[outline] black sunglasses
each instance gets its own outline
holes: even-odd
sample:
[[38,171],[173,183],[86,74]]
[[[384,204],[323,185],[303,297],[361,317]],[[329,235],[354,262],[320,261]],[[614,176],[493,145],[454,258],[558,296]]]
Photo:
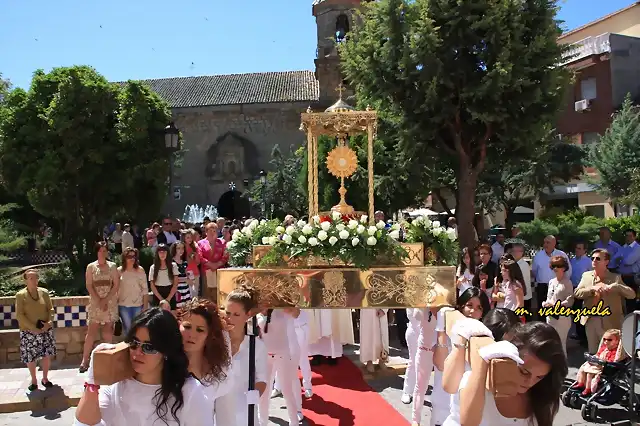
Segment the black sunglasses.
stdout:
[[152,343],[146,342],[141,342],[137,339],[135,338],[128,342],[127,342],[129,346],[130,349],[134,349],[141,348],[142,353],[148,355],[153,355],[158,354],[159,351],[155,349]]
[[610,342],[614,340],[611,338],[603,338],[602,340],[605,342]]
[[593,262],[594,261],[598,261],[598,262],[602,260],[602,258],[597,256],[596,256],[592,257]]
[[172,223],[170,222],[164,222],[163,225],[168,226],[172,225]]

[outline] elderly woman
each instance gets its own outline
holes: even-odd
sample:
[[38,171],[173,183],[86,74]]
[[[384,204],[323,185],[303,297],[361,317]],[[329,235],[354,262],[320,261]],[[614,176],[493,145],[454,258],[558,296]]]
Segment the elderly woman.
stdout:
[[56,347],[53,332],[54,309],[47,290],[38,286],[38,273],[34,270],[27,270],[23,276],[27,286],[15,295],[16,303],[16,313],[20,331],[20,359],[27,365],[31,378],[31,383],[27,390],[34,391],[39,387],[36,375],[36,362],[39,358],[43,376],[41,383],[47,389],[54,385],[47,379],[50,366],[50,357],[56,355]]
[[[569,263],[565,257],[556,255],[551,257],[550,262],[550,268],[555,272],[555,277],[549,281],[547,297],[545,301],[541,304],[542,308],[555,308],[558,304],[558,312],[562,308],[568,309],[572,307],[574,302],[573,287],[570,277],[567,273],[569,269]],[[568,333],[571,327],[571,318],[566,315],[546,315],[546,322],[552,326],[558,332],[566,356],[567,351],[566,344]]]

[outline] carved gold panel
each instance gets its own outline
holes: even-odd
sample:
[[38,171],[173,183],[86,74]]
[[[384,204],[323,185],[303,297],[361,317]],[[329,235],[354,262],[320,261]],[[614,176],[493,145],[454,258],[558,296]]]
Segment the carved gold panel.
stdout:
[[455,304],[455,266],[421,267],[395,267],[373,268],[364,271],[356,268],[280,269],[226,268],[217,270],[218,292],[218,303],[223,305],[228,294],[235,288],[241,285],[250,285],[259,291],[261,305],[276,308],[294,306],[302,308],[366,308],[370,307],[383,308],[432,307]]

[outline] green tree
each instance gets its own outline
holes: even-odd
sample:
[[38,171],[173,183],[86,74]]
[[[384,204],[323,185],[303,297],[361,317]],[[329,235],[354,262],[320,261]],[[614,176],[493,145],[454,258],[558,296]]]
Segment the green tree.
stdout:
[[[462,246],[473,243],[473,222],[479,177],[487,164],[507,161],[511,158],[529,157],[529,140],[542,138],[547,123],[553,122],[563,103],[563,90],[569,83],[569,72],[559,65],[565,48],[556,41],[561,32],[556,16],[558,6],[554,0],[459,0],[382,0],[364,5],[363,21],[340,46],[343,69],[358,98],[378,101],[379,106],[397,119],[402,129],[399,147],[405,161],[397,163],[411,171],[409,183],[426,183],[446,165],[450,164],[455,176],[457,206],[456,210]],[[424,163],[436,159],[428,165],[431,170],[409,167],[412,162]],[[509,157],[500,157],[500,153],[508,153]]]
[[593,178],[592,182],[603,195],[617,200],[631,195],[630,186],[633,182],[631,177],[636,169],[640,168],[640,116],[638,108],[633,105],[631,98],[627,95],[620,110],[616,113],[610,126],[597,144],[592,145],[588,157],[590,163],[597,171],[597,178]]
[[300,217],[306,213],[308,207],[306,193],[300,185],[297,179],[298,173],[302,166],[302,154],[291,149],[285,158],[277,144],[272,150],[270,164],[272,170],[266,175],[266,184],[254,183],[246,193],[257,207],[263,210],[265,216],[271,215],[271,209],[273,205],[273,217],[283,218],[288,214]]
[[486,211],[504,210],[506,215],[506,226],[509,230],[513,223],[513,213],[515,208],[534,199],[538,199],[547,191],[552,191],[554,185],[565,183],[581,175],[583,171],[586,153],[581,146],[557,140],[556,136],[550,133],[549,137],[536,142],[529,158],[521,159],[513,159],[506,155],[507,161],[488,165],[481,176],[479,187],[481,203]]
[[30,90],[15,89],[7,96],[3,118],[0,122],[0,168],[5,188],[19,195],[24,193],[36,211],[60,221],[62,234],[69,255],[77,253],[79,262],[86,262],[85,254],[97,237],[103,225],[117,214],[126,214],[131,217],[137,217],[144,211],[159,211],[167,192],[167,181],[169,170],[169,156],[164,148],[164,128],[171,118],[167,104],[148,88],[137,82],[128,82],[123,85],[112,84],[90,67],[75,66],[68,68],[55,68],[49,73],[35,71]]

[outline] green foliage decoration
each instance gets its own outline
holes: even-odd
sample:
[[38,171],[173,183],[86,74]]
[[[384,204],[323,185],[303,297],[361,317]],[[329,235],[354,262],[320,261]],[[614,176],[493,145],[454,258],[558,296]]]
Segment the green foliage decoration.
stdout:
[[436,257],[432,259],[427,257],[424,262],[429,265],[457,265],[458,263],[460,250],[455,230],[443,227],[439,221],[432,221],[427,218],[421,217],[417,217],[410,223],[403,224],[405,231],[405,241],[409,243],[422,243],[426,249],[430,248],[436,253]]

